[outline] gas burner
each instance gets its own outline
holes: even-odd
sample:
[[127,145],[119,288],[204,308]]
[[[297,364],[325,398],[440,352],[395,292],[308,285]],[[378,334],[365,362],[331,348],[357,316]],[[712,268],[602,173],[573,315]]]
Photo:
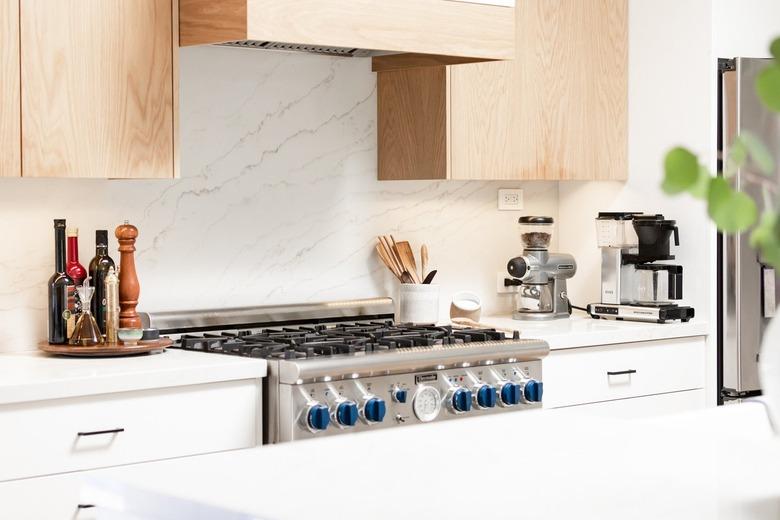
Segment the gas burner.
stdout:
[[396,324],[391,320],[384,321],[350,322],[322,325],[271,328],[184,335],[176,340],[173,347],[188,350],[213,352],[268,359],[297,359],[385,351],[398,348],[421,347],[430,347],[438,345],[454,345],[474,342],[499,341],[507,339],[503,333],[492,329],[454,329],[450,326]]

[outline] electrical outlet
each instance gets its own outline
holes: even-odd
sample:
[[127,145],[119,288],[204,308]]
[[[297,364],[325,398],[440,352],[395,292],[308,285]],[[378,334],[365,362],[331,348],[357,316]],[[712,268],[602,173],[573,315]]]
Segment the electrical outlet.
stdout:
[[504,211],[518,211],[523,209],[523,189],[498,189],[498,209]]
[[506,271],[503,272],[497,272],[497,294],[506,294],[513,293],[517,292],[517,286],[505,286],[504,281],[507,278],[511,278]]

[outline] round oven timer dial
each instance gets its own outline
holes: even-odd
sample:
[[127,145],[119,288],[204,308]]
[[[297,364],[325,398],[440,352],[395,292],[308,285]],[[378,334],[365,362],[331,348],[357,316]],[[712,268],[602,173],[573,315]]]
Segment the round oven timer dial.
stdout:
[[414,395],[412,404],[414,413],[419,420],[423,422],[429,422],[435,419],[438,415],[441,409],[441,394],[436,388],[424,385],[420,385]]

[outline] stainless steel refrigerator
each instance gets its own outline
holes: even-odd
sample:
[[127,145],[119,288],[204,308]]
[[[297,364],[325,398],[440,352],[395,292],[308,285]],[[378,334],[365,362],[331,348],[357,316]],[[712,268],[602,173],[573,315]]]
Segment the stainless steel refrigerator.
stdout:
[[[756,251],[749,246],[749,233],[738,236],[718,236],[718,373],[719,403],[760,394],[761,389],[758,374],[759,349],[766,327],[776,312],[776,295],[780,294],[780,285],[774,270],[761,262]],[[755,81],[758,74],[771,62],[767,59],[737,58],[719,60],[719,118],[720,130],[718,138],[719,161],[724,161],[735,136],[749,133],[760,139],[774,155],[776,160],[780,158],[780,118],[762,105],[755,91]],[[747,192],[757,201],[762,201],[761,190],[755,184],[746,182],[748,171],[738,171],[735,179],[737,189]]]

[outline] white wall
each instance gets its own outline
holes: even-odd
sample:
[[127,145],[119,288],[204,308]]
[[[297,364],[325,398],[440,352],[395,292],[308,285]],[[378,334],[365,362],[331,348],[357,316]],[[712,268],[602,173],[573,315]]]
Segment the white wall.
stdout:
[[438,281],[442,284],[442,317],[453,291],[471,289],[484,297],[486,313],[509,312],[510,299],[495,295],[496,274],[520,248],[516,225],[517,213],[496,211],[496,191],[500,186],[524,187],[527,212],[557,215],[557,184],[548,183],[432,182],[376,182],[376,110],[375,79],[368,59],[349,59],[213,47],[181,50],[182,179],[175,181],[133,181],[0,179],[0,217],[3,246],[0,250],[0,351],[29,350],[46,337],[46,281],[53,271],[52,218],[64,218],[81,229],[81,263],[87,264],[94,250],[94,228],[113,228],[127,218],[140,228],[137,263],[142,287],[141,310],[186,309],[393,295],[397,287],[374,256],[374,237],[381,232],[409,239],[417,249],[423,240],[430,246],[432,267],[439,269]]
[[[714,299],[714,230],[709,223],[703,205],[686,197],[668,198],[660,189],[663,174],[662,163],[667,150],[679,143],[689,147],[707,159],[712,145],[710,92],[715,70],[711,55],[710,0],[629,0],[629,180],[625,183],[561,183],[559,195],[560,234],[559,243],[562,250],[573,253],[578,258],[579,272],[569,285],[572,299],[584,303],[600,301],[600,267],[593,220],[599,211],[637,211],[662,213],[668,218],[677,220],[680,228],[681,247],[675,249],[677,260],[684,268],[686,302],[694,306],[699,319],[713,321]],[[712,375],[711,396],[714,403],[714,367],[715,343],[709,349],[708,375]]]

